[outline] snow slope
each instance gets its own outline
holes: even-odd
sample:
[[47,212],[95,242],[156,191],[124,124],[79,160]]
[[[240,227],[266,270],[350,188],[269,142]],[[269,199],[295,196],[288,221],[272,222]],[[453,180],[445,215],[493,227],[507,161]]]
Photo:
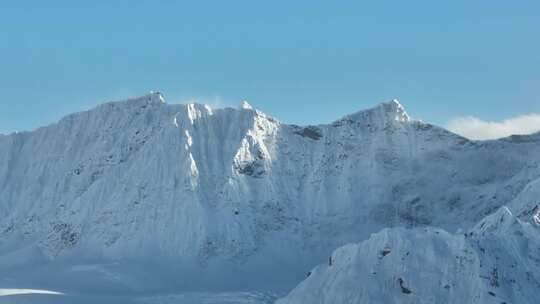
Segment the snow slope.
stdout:
[[411,229],[397,228],[385,229],[373,235],[366,241],[341,247],[332,254],[332,265],[324,264],[317,267],[312,271],[310,276],[287,296],[275,304],[321,303],[538,303],[540,286],[540,234],[538,228],[517,219],[505,206],[495,213],[487,217],[465,234],[451,234],[438,228],[421,228]]
[[[528,194],[540,178],[540,135],[517,136],[495,141],[470,141],[438,127],[410,118],[398,101],[392,101],[347,116],[328,125],[300,126],[284,124],[244,103],[238,108],[213,109],[201,104],[169,105],[158,92],[132,99],[104,104],[88,111],[72,114],[53,124],[31,132],[16,133],[0,137],[0,272],[11,281],[0,280],[3,287],[45,289],[65,291],[85,289],[93,281],[95,293],[105,288],[112,292],[142,290],[146,292],[184,290],[289,290],[315,265],[326,259],[332,250],[348,243],[362,241],[385,227],[414,227],[435,226],[454,232],[458,229],[468,229],[484,217],[506,204],[515,212],[528,217],[538,203]],[[50,273],[58,280],[39,279],[38,273]],[[73,282],[75,276],[93,278],[84,284]],[[154,274],[152,280],[145,278],[148,273]],[[21,287],[18,282],[29,283]]]

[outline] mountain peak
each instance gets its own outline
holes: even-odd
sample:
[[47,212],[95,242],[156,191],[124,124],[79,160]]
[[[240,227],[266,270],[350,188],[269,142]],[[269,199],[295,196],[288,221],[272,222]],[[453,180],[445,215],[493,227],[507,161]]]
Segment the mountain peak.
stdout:
[[122,106],[135,106],[151,104],[166,104],[163,96],[160,92],[156,91],[151,91],[146,94],[129,98],[123,100],[113,101],[105,103],[97,107],[107,105],[114,104]]
[[147,93],[147,97],[149,97],[152,102],[165,103],[165,101],[163,95],[158,91],[150,91],[148,95]]
[[405,110],[405,109],[399,101],[398,99],[393,99],[390,101],[381,103],[374,109],[378,109],[382,110],[385,116],[386,117],[396,121],[405,122],[410,121],[410,118]]
[[392,100],[387,102],[383,102],[372,108],[366,110],[362,110],[352,114],[346,116],[342,119],[337,121],[348,120],[362,122],[366,122],[370,124],[382,124],[391,123],[391,124],[408,122],[411,120],[404,108],[401,104],[396,98]]
[[240,103],[240,109],[249,110],[253,110],[253,107],[248,103],[249,102],[245,100]]

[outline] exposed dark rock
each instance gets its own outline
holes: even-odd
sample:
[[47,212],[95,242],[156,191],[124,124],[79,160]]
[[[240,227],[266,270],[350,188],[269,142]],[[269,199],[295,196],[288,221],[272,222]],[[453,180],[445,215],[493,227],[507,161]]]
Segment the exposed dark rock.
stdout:
[[398,280],[402,293],[406,294],[410,294],[413,292],[410,289],[404,286],[404,282],[402,278],[398,278]]
[[236,166],[236,169],[239,174],[247,175],[253,177],[261,177],[265,172],[264,168],[261,163],[257,161],[253,161],[253,162],[241,164]]
[[318,127],[312,126],[307,126],[309,127],[301,128],[299,129],[294,131],[295,134],[312,139],[313,140],[318,140],[322,137],[322,133],[320,129]]
[[381,250],[380,254],[380,258],[382,258],[386,256],[391,253],[391,249],[387,247],[386,247],[382,250]]

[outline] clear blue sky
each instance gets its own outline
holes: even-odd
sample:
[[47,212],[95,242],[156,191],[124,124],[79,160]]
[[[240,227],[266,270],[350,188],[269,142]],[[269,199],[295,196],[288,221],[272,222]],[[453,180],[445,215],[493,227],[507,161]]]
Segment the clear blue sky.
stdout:
[[394,98],[399,98],[413,117],[440,124],[454,117],[472,115],[488,120],[496,120],[540,110],[540,1],[470,1],[384,1],[153,1],[19,1],[0,1],[0,132],[31,129],[53,122],[68,113],[86,109],[104,101],[142,94],[150,90],[160,90],[171,104],[192,99],[223,105],[235,105],[245,98],[255,107],[286,122],[304,124],[329,122],[345,114]]

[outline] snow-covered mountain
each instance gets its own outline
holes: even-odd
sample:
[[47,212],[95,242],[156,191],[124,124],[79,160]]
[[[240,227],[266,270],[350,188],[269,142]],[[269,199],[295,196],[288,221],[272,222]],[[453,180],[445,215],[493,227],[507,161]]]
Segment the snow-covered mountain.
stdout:
[[495,213],[487,217],[468,232],[457,234],[451,234],[438,228],[387,228],[373,235],[367,240],[358,244],[347,245],[335,251],[331,257],[331,263],[321,265],[315,268],[307,279],[277,304],[316,303],[528,303],[538,303],[540,286],[540,229],[529,223],[525,223],[516,218],[507,207],[502,207]]
[[[377,238],[386,239],[404,237],[416,238],[430,246],[449,241],[458,246],[470,245],[455,234],[458,229],[467,231],[484,218],[505,205],[522,220],[532,223],[540,220],[538,195],[540,191],[540,134],[517,136],[495,141],[470,141],[438,127],[410,118],[398,101],[392,101],[347,116],[328,125],[300,126],[284,124],[244,103],[238,108],[213,109],[201,104],[169,105],[158,92],[138,98],[104,104],[88,111],[69,115],[55,124],[33,131],[0,136],[0,270],[17,282],[31,278],[37,287],[70,284],[75,273],[93,273],[108,283],[115,282],[122,288],[209,290],[214,289],[237,290],[259,289],[288,290],[301,281],[312,267],[326,260],[334,249],[343,245],[367,240],[371,234],[387,227],[406,227],[382,231]],[[56,284],[35,278],[38,271],[47,271],[65,279]],[[426,226],[441,227],[443,236],[418,233]],[[140,278],[149,268],[156,274],[152,284]]]

